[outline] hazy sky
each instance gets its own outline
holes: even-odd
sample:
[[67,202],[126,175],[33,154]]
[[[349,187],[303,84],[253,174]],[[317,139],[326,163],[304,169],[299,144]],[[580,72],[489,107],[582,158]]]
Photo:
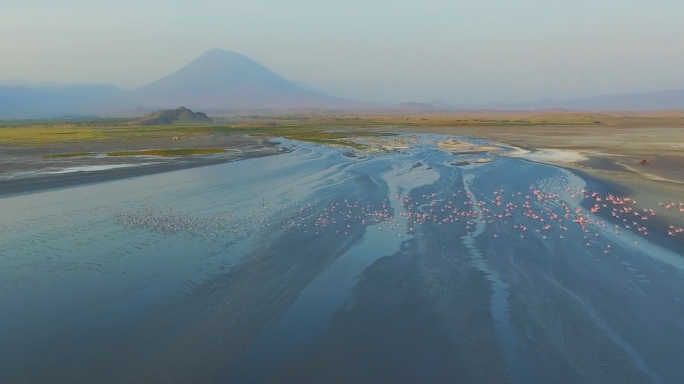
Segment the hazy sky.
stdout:
[[336,96],[373,101],[428,101],[437,97],[450,102],[527,101],[549,97],[572,98],[599,94],[684,88],[684,0],[453,0],[449,1],[361,0],[251,0],[247,1],[205,0],[3,0],[0,6],[0,80],[16,79],[70,83],[108,83],[127,88],[140,86],[171,73],[213,47],[242,53],[291,80],[300,80]]

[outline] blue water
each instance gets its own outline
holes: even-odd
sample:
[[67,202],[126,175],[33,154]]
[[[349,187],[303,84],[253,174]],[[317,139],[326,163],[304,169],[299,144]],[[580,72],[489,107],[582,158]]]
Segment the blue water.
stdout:
[[[531,185],[554,199],[529,199],[531,208],[539,214],[588,207],[573,191],[589,188],[605,195],[611,187],[555,167],[501,157],[490,163],[455,167],[451,162],[463,158],[434,149],[439,136],[423,136],[411,150],[386,154],[353,156],[346,150],[287,141],[293,153],[0,199],[0,382],[357,382],[676,383],[684,374],[680,359],[684,354],[684,259],[675,242],[653,228],[649,237],[625,230],[614,234],[615,217],[590,213],[586,232],[567,219],[568,230],[544,230],[540,221],[521,215]],[[486,219],[487,211],[503,213],[507,203],[516,204],[510,217]],[[480,218],[457,216],[458,222],[445,221],[453,210],[479,213]],[[406,219],[417,211],[431,218],[418,223]],[[494,205],[495,191],[501,191],[502,206]]]

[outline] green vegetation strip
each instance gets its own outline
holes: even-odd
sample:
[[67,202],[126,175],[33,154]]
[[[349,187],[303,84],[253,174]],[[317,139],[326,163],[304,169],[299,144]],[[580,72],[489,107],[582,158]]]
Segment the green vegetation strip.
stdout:
[[370,149],[368,145],[358,144],[348,139],[351,137],[371,137],[394,136],[397,134],[384,132],[363,131],[346,127],[346,129],[331,130],[320,127],[292,124],[294,125],[283,125],[275,127],[268,126],[262,127],[255,126],[245,127],[235,126],[221,127],[222,131],[234,134],[238,133],[247,134],[251,136],[270,137],[282,137],[287,139],[337,147],[349,147],[364,151]]
[[227,151],[224,149],[220,149],[204,148],[206,149],[199,148],[194,149],[168,149],[154,150],[132,151],[123,151],[111,152],[107,153],[107,156],[183,156],[187,155],[208,154],[223,153]]
[[94,155],[94,153],[90,152],[75,152],[77,153],[73,153],[53,154],[44,155],[41,157],[46,158],[63,158],[78,157]]
[[327,145],[334,147],[349,147],[354,148],[358,150],[365,151],[370,149],[370,146],[365,145],[356,143],[351,141],[345,140],[322,139],[314,138],[302,137],[304,138],[298,138],[293,140],[297,140],[316,144]]

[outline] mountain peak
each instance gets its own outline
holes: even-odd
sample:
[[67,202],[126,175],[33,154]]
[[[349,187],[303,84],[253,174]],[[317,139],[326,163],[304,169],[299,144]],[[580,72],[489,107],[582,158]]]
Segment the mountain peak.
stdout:
[[205,57],[209,57],[225,59],[234,59],[240,60],[253,61],[246,56],[242,54],[236,52],[228,51],[218,48],[213,48],[203,54],[200,58]]
[[151,108],[165,109],[171,106],[184,105],[194,109],[253,108],[284,108],[342,106],[360,104],[319,94],[305,90],[255,61],[241,54],[216,48],[208,51],[179,70],[161,79],[129,93],[130,104]]

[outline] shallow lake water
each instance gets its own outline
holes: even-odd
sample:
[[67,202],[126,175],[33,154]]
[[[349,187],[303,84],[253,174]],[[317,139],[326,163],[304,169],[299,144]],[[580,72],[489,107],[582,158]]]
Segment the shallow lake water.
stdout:
[[[482,157],[453,155],[434,149],[441,137],[425,135],[409,150],[384,154],[352,154],[347,150],[287,141],[292,153],[30,194],[0,198],[0,382],[205,382],[256,383],[269,382],[508,383],[677,383],[684,375],[684,251],[676,240],[653,228],[647,237],[610,214],[611,205],[595,214],[582,190],[611,193],[610,186],[555,167],[499,156],[491,163],[454,166],[454,161]],[[586,220],[581,226],[572,220],[578,216]]]

